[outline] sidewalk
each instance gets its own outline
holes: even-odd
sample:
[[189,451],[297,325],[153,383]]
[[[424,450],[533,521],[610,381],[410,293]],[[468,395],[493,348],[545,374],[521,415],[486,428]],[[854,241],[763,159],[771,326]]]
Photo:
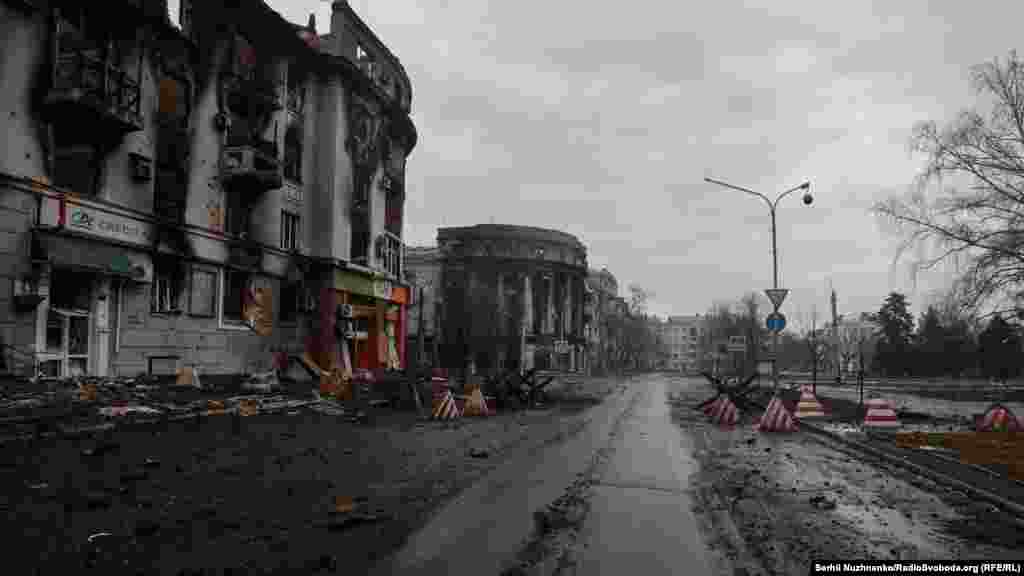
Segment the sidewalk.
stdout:
[[[380,409],[372,426],[357,425],[304,407],[250,417],[218,416],[124,427],[76,436],[17,440],[0,446],[0,502],[9,526],[8,563],[39,566],[43,572],[77,573],[83,566],[114,566],[126,561],[132,570],[171,575],[187,568],[244,568],[257,573],[265,569],[314,573],[321,569],[361,572],[390,553],[440,505],[515,454],[528,454],[547,444],[564,440],[587,418],[589,402],[567,403],[540,410],[504,413],[491,418],[462,420],[455,424],[418,421],[414,413]],[[596,394],[612,387],[610,382],[588,381],[586,388]]]

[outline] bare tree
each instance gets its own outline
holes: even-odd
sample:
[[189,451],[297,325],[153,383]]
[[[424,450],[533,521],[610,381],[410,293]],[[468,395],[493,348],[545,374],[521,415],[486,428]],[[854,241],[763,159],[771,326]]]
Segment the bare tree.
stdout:
[[[975,310],[982,306],[992,308],[990,313],[1019,312],[1024,304],[1024,208],[1024,64],[1014,51],[1004,60],[997,59],[972,68],[971,79],[974,88],[987,102],[987,111],[965,110],[949,125],[940,127],[933,121],[917,124],[912,140],[913,149],[926,155],[926,163],[908,196],[892,198],[875,206],[874,211],[895,224],[906,237],[899,254],[904,254],[908,248],[939,248],[938,253],[919,258],[913,264],[917,270],[931,269],[941,262],[952,260],[957,265],[956,302],[964,308]],[[930,195],[935,186],[951,185]]]

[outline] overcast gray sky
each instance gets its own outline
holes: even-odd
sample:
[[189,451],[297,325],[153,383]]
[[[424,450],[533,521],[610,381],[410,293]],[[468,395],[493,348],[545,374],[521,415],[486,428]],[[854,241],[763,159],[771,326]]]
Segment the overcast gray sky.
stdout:
[[[783,308],[793,324],[816,304],[820,314],[826,309],[829,278],[838,290],[840,314],[876,309],[889,289],[907,290],[916,309],[926,288],[940,286],[941,278],[918,279],[916,291],[905,266],[891,267],[896,243],[866,210],[878,197],[906,189],[921,164],[908,150],[908,133],[916,120],[947,118],[975,100],[966,79],[970,65],[1006,54],[1020,37],[1024,3],[1004,1],[718,1],[707,3],[637,0],[630,1],[352,0],[351,5],[401,59],[413,82],[413,115],[421,138],[408,163],[407,243],[432,244],[438,227],[494,222],[559,228],[577,235],[587,246],[592,267],[608,266],[623,287],[635,282],[656,293],[650,309],[659,314],[703,313],[715,300],[739,298],[745,291],[770,287],[769,212],[759,200],[703,183],[708,175],[771,194],[810,179],[816,203],[808,208],[792,196],[779,209],[780,277],[792,293]],[[317,0],[269,0],[270,5],[293,21],[304,22],[315,11],[321,34],[329,27],[330,3]]]

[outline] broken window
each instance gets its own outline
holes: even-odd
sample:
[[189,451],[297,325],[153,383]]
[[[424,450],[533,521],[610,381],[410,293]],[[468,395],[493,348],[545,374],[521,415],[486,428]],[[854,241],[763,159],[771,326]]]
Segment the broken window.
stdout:
[[392,177],[384,176],[382,180],[382,186],[385,196],[385,227],[387,231],[396,236],[401,236],[402,228],[402,223],[403,197],[399,192],[397,184]]
[[98,182],[100,159],[98,152],[94,145],[79,143],[64,143],[57,140],[54,155],[53,180],[56,185],[80,195],[95,195],[99,189]]
[[294,322],[297,318],[298,312],[302,307],[302,299],[304,296],[304,290],[301,282],[294,282],[282,281],[280,301],[280,320],[283,322]]
[[224,288],[221,301],[223,319],[226,321],[239,323],[243,321],[243,315],[244,305],[251,281],[251,275],[246,272],[229,269],[224,269]]
[[294,113],[300,114],[304,111],[305,74],[298,66],[298,62],[290,62],[287,71],[287,103],[288,109]]
[[175,313],[181,310],[181,298],[183,284],[181,270],[174,262],[168,259],[158,259],[154,263],[154,278],[151,295],[151,313]]
[[370,233],[368,219],[365,214],[358,214],[354,213],[351,220],[352,236],[352,240],[350,256],[352,261],[358,264],[367,265],[370,240],[369,235]]
[[290,125],[286,132],[284,146],[284,178],[297,183],[302,183],[302,149],[303,145],[301,132],[297,125]]
[[94,275],[90,273],[66,269],[55,269],[51,274],[49,299],[51,308],[70,310],[89,311],[90,293]]
[[228,191],[226,197],[225,232],[229,235],[244,238],[249,235],[250,207],[242,198],[242,194],[237,191]]

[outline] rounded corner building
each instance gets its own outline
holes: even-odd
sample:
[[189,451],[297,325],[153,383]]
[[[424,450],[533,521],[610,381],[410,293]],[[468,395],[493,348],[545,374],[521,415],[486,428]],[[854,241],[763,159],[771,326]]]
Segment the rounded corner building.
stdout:
[[478,372],[489,373],[513,369],[528,370],[533,368],[572,371],[582,370],[587,355],[584,334],[584,293],[588,270],[585,246],[574,236],[560,231],[524,226],[487,224],[468,227],[439,228],[437,240],[442,262],[442,330],[441,361],[446,368],[462,369],[471,361]]

